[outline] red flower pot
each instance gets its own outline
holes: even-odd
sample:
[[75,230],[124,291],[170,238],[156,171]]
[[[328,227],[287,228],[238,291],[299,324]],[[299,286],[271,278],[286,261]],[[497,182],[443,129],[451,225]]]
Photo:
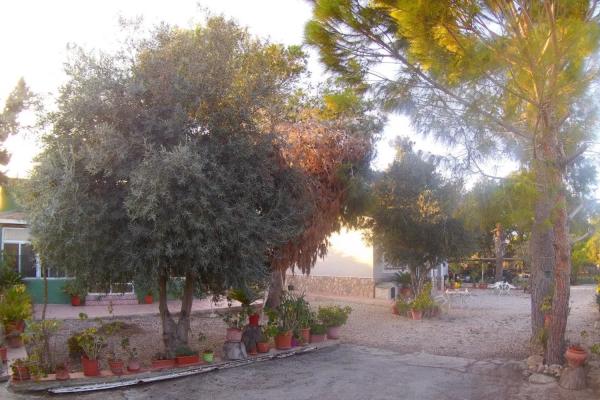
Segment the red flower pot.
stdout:
[[71,296],[71,305],[75,307],[76,306],[80,306],[81,304],[81,300],[80,296],[76,295],[75,296]]
[[124,372],[124,362],[121,360],[109,360],[108,362],[111,372],[115,375],[122,375]]
[[23,365],[13,366],[16,370],[12,377],[13,380],[21,381],[30,380],[31,378],[29,371],[27,366]]
[[70,379],[70,376],[68,368],[63,367],[61,368],[57,368],[55,372],[55,376],[56,380],[60,381],[64,381]]
[[257,313],[256,313],[249,316],[249,325],[252,326],[258,326],[259,324],[260,315]]
[[310,328],[301,328],[300,330],[300,334],[301,340],[303,344],[309,343],[310,339]]
[[320,343],[325,341],[327,337],[327,335],[325,334],[311,334],[310,337],[310,343]]
[[13,332],[13,333],[6,337],[6,341],[9,347],[14,348],[19,348],[23,346],[23,343],[21,335],[16,333],[17,332]]
[[153,304],[153,296],[151,295],[145,295],[143,299],[145,304]]
[[292,333],[293,332],[289,331],[288,332],[277,334],[275,337],[275,345],[276,349],[283,350],[291,349],[292,345]]
[[100,375],[100,371],[99,362],[97,359],[91,360],[85,356],[82,356],[81,361],[83,369],[83,372],[85,376],[98,376]]
[[270,349],[270,346],[268,342],[258,342],[256,346],[257,346],[257,349],[258,353],[268,353]]
[[421,310],[411,310],[412,319],[415,320],[421,320],[422,318],[422,314],[423,314]]
[[488,285],[487,283],[479,283],[479,289],[487,289]]
[[177,356],[176,359],[176,364],[179,366],[183,366],[187,365],[196,364],[200,362],[200,358],[198,354],[194,354],[196,355],[182,356]]
[[392,306],[392,311],[394,315],[399,315],[399,312],[395,303]]
[[228,328],[227,330],[226,337],[226,341],[229,342],[241,342],[242,336],[242,332],[240,329],[234,328]]
[[127,370],[131,372],[136,372],[140,371],[141,367],[140,363],[138,359],[132,359],[128,361]]
[[570,367],[575,368],[582,366],[585,362],[587,358],[587,353],[582,347],[578,346],[570,346],[567,350],[565,354],[565,358],[567,359],[567,362]]
[[327,338],[330,339],[339,339],[340,335],[339,330],[340,332],[340,327],[329,327],[327,330]]
[[164,360],[152,360],[152,368],[154,369],[158,369],[171,368],[175,367],[175,363],[176,363],[175,359],[168,359]]
[[7,347],[3,346],[1,347],[0,348],[0,358],[4,364],[7,360]]

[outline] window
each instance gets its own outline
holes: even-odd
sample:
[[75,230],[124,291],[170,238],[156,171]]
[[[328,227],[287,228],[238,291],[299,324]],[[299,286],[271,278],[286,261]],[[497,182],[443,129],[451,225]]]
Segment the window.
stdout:
[[19,272],[24,277],[37,277],[37,265],[35,253],[33,251],[31,244],[26,242],[5,242],[3,245],[3,256],[10,267]]

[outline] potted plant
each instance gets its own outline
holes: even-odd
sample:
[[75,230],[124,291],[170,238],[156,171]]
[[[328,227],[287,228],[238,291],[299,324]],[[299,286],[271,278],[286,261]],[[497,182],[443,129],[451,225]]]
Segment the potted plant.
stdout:
[[151,364],[153,369],[158,369],[171,368],[175,366],[175,358],[173,358],[169,357],[166,353],[159,352],[154,355],[154,356],[151,361]]
[[29,372],[29,361],[19,358],[14,361],[11,366],[12,374],[12,379],[14,380],[21,381],[30,380],[31,376]]
[[344,307],[336,306],[330,306],[326,307],[319,307],[318,314],[318,320],[322,322],[327,329],[327,337],[330,339],[338,339],[340,327],[346,323],[349,315],[352,310],[349,306]]
[[400,289],[400,296],[404,298],[408,298],[412,296],[411,281],[411,277],[409,272],[397,272],[394,277],[394,281],[399,285]]
[[200,362],[200,360],[198,352],[193,350],[187,346],[180,346],[175,350],[176,360],[176,364],[179,366],[184,366],[189,365],[196,364]]
[[401,298],[400,298],[395,302],[394,307],[395,311],[396,310],[395,314],[406,317],[410,315],[411,309],[411,302]]
[[129,338],[123,338],[121,341],[121,348],[128,354],[127,370],[131,372],[138,372],[141,368],[140,361],[139,361],[137,349],[135,347],[131,347],[130,344]]
[[320,343],[325,341],[327,337],[327,330],[326,326],[320,323],[314,322],[311,324],[310,339],[310,343]]
[[275,337],[275,347],[280,350],[290,349],[292,346],[292,340],[293,332],[297,326],[296,297],[288,292],[287,292],[282,295],[280,304],[275,311],[268,311],[269,323],[275,325],[277,330]]
[[202,358],[204,362],[208,363],[212,363],[214,360],[214,353],[212,349],[205,349],[202,354]]
[[63,292],[71,297],[71,305],[75,307],[75,306],[79,306],[83,304],[87,291],[84,285],[75,279],[72,279],[67,281],[64,285],[62,289]]
[[262,298],[262,292],[257,288],[253,288],[245,286],[247,287],[238,288],[230,290],[227,297],[229,301],[233,300],[238,301],[241,305],[245,312],[248,317],[248,324],[251,326],[259,326],[260,315],[252,308],[252,304],[258,300]]
[[22,342],[21,335],[24,331],[25,325],[24,321],[32,317],[32,306],[30,296],[27,294],[25,285],[20,284],[11,287],[4,292],[0,297],[0,320],[3,324],[8,345],[14,348],[22,346]]
[[421,320],[423,316],[423,312],[431,308],[434,304],[430,294],[431,292],[431,283],[427,283],[411,304],[411,314],[413,320]]
[[57,380],[62,381],[70,379],[69,369],[68,367],[68,363],[64,362],[56,365],[55,372],[56,381]]
[[103,336],[98,333],[98,329],[94,327],[84,329],[77,337],[77,342],[83,352],[81,359],[83,370],[85,376],[96,376],[100,375],[99,356],[101,350],[105,347],[106,342]]
[[301,343],[305,344],[309,343],[310,337],[310,327],[311,321],[316,318],[313,312],[311,311],[309,303],[305,300],[304,295],[296,297],[295,308],[296,308],[297,334],[298,339],[300,339]]
[[241,342],[242,336],[242,330],[245,325],[246,318],[247,314],[243,308],[240,312],[227,312],[222,318],[228,327],[226,333],[226,342]]
[[110,323],[102,326],[102,329],[105,333],[107,337],[107,344],[109,349],[107,352],[108,364],[111,371],[114,375],[123,375],[125,368],[125,364],[123,360],[117,356],[116,348],[116,344],[117,336],[121,328],[121,324],[116,322],[114,323]]
[[270,341],[277,333],[277,326],[274,324],[267,324],[262,327],[261,332],[261,336],[257,344],[257,353],[268,353],[270,350]]
[[144,297],[144,303],[147,304],[153,304],[153,296],[152,292],[147,292],[145,296]]

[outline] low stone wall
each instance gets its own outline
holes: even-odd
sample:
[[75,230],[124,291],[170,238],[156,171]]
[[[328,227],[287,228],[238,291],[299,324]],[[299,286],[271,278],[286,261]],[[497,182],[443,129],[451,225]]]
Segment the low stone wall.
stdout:
[[360,297],[373,298],[374,294],[374,284],[372,278],[342,277],[317,276],[291,275],[286,276],[286,285],[293,285],[297,291],[313,294],[354,297]]

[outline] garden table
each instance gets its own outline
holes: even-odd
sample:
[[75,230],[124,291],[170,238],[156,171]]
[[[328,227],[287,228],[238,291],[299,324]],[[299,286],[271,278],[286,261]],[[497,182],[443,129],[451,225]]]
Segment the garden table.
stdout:
[[450,309],[452,302],[452,298],[457,298],[460,302],[461,304],[465,304],[465,303],[471,296],[471,292],[468,291],[468,289],[463,290],[457,289],[447,289],[445,292],[445,296],[448,300],[448,305]]

